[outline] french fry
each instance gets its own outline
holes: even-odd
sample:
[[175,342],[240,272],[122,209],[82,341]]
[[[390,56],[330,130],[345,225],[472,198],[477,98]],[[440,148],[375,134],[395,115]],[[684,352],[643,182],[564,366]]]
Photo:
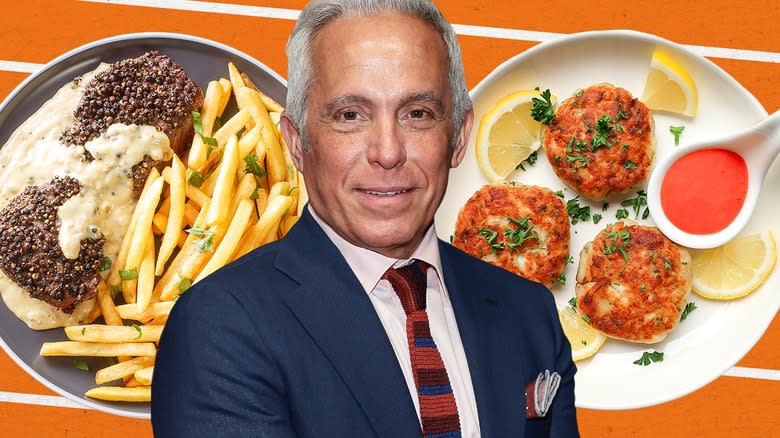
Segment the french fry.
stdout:
[[104,343],[73,341],[61,341],[59,342],[47,342],[43,343],[40,351],[40,356],[90,356],[105,357],[128,356],[156,356],[156,351],[155,344],[151,342],[135,343],[130,342],[118,343]]
[[[153,295],[153,302],[156,298],[168,301],[173,298],[178,291],[178,285],[181,279],[179,275],[179,271],[186,260],[196,251],[192,244],[195,238],[194,233],[188,233],[187,238],[182,246],[180,251],[171,263],[163,276],[157,281]],[[202,207],[196,220],[193,228],[203,228],[211,201],[207,200]],[[167,291],[163,295],[163,290]]]
[[218,82],[222,87],[224,92],[223,99],[220,103],[219,111],[218,112],[220,115],[223,114],[225,107],[226,107],[230,97],[231,96],[232,86],[229,80],[225,78],[220,78]]
[[272,186],[269,192],[269,202],[275,197],[281,195],[289,196],[291,189],[290,183],[286,181],[279,181]]
[[135,380],[139,382],[142,385],[151,385],[152,383],[153,372],[154,366],[148,366],[150,367],[143,368],[135,371],[134,376]]
[[240,201],[236,211],[224,237],[220,242],[213,255],[192,283],[196,283],[223,266],[229,261],[248,225],[253,208],[252,202],[246,199]]
[[160,213],[156,213],[153,217],[152,226],[152,230],[155,235],[162,235],[166,228],[168,220],[167,215]]
[[206,226],[209,227],[219,224],[226,220],[231,200],[238,161],[238,152],[237,139],[235,136],[231,136],[226,145],[222,164],[216,182],[213,196],[206,220]]
[[280,113],[284,111],[284,107],[274,100],[262,92],[251,80],[245,73],[240,73],[245,85],[253,89],[258,92],[261,96],[262,101],[266,107],[269,112],[275,112]]
[[104,386],[102,387],[97,387],[89,390],[84,394],[91,398],[108,401],[141,402],[151,402],[151,386],[124,387],[108,386]]
[[72,341],[77,341],[101,343],[121,343],[158,342],[163,329],[161,325],[125,326],[93,324],[89,325],[81,325],[65,327],[65,335]]
[[251,174],[244,174],[241,178],[232,198],[229,211],[236,211],[237,207],[240,202],[245,199],[249,199],[252,194],[257,187],[254,176]]
[[199,212],[197,208],[193,204],[195,203],[191,201],[185,205],[183,219],[186,224],[191,227],[194,223],[196,219]]
[[198,188],[188,185],[187,185],[186,191],[186,195],[190,200],[191,202],[195,203],[198,207],[202,207],[205,202],[211,198]]
[[225,144],[226,145],[228,139],[232,136],[236,135],[241,129],[245,127],[251,116],[247,109],[242,109],[222,125],[218,131],[214,134],[214,138],[217,140],[221,150]]
[[263,213],[267,207],[268,203],[268,194],[266,190],[258,187],[256,202],[258,217],[260,217]]
[[116,306],[115,309],[118,314],[122,319],[129,320],[138,321],[143,323],[147,323],[157,317],[169,314],[175,302],[169,301],[151,303],[143,312],[137,312],[137,306],[133,304],[127,304]]
[[118,312],[114,304],[113,298],[106,283],[103,281],[99,281],[97,289],[97,305],[100,307],[105,323],[109,325],[115,325],[119,326],[123,324],[121,316]]
[[245,84],[242,76],[233,62],[228,62],[228,69],[230,82],[234,93],[239,89],[245,87]]
[[147,239],[147,244],[145,249],[145,253],[139,268],[136,296],[136,304],[139,312],[143,312],[150,303],[154,286],[155,275],[154,271],[155,261],[155,252],[154,237],[150,229]]
[[234,91],[238,102],[244,101],[248,107],[252,108],[252,116],[257,117],[256,124],[262,127],[261,133],[263,142],[267,147],[266,159],[269,181],[270,184],[284,180],[287,174],[287,170],[282,148],[280,144],[276,129],[273,125],[267,110],[261,100],[257,91],[247,87]]
[[[128,272],[135,270],[137,276],[146,245],[153,245],[153,240],[148,242],[148,233],[151,229],[151,225],[156,207],[159,201],[163,186],[164,180],[158,176],[151,184],[148,191],[143,192],[136,206],[136,210],[140,212],[134,225],[133,234],[124,267],[124,270]],[[135,294],[136,280],[131,279],[122,282],[122,292],[126,302],[135,302],[136,297]]]
[[[134,211],[124,236],[116,259],[112,264],[112,268],[108,277],[108,282],[109,288],[121,287],[121,279],[119,271],[124,268],[131,242],[133,233],[138,217],[142,211],[136,208]],[[141,193],[147,192],[152,184],[160,175],[156,168],[151,169]]]
[[[204,101],[200,112],[202,124],[202,135],[207,137],[211,136],[215,120],[222,112],[225,108],[221,104],[223,100],[227,101],[226,95],[229,99],[229,91],[226,92],[218,81],[210,81],[204,96]],[[193,140],[188,159],[188,167],[195,169],[199,168],[206,161],[207,151],[207,145],[203,143],[202,139],[199,135],[195,134]]]
[[290,207],[292,200],[289,196],[279,195],[269,200],[268,205],[258,220],[258,222],[250,228],[242,239],[242,244],[238,250],[235,258],[239,258],[260,245],[266,237],[278,224],[280,220]]
[[[170,208],[164,233],[158,253],[156,265],[154,271],[154,275],[162,275],[165,264],[176,246],[184,217],[184,211],[186,191],[185,186],[185,176],[186,170],[183,164],[174,153],[170,174]],[[154,257],[154,249],[152,244],[152,257]]]
[[96,371],[95,380],[97,384],[102,384],[129,376],[132,376],[137,370],[151,366],[156,362],[154,357],[141,356],[106,367]]
[[102,311],[96,297],[96,300],[93,306],[90,311],[90,312],[85,319],[86,323],[91,323],[93,322],[102,315]]

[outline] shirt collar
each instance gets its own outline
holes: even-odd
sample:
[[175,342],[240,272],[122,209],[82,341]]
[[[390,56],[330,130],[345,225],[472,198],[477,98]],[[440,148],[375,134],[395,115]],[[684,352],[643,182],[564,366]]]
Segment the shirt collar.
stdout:
[[323,230],[328,237],[335,245],[344,257],[366,292],[370,294],[386,271],[391,267],[400,267],[411,263],[412,259],[422,260],[435,268],[439,281],[443,289],[444,283],[441,274],[442,270],[437,235],[433,224],[427,229],[420,244],[409,259],[397,259],[388,257],[378,253],[352,244],[342,237],[320,217],[316,213],[310,204],[308,208],[315,221]]

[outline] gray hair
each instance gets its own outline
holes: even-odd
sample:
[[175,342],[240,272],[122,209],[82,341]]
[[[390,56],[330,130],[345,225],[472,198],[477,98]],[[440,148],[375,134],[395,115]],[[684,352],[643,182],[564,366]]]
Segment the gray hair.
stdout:
[[331,21],[344,16],[368,16],[375,15],[387,10],[400,12],[419,19],[433,26],[442,38],[447,50],[449,65],[448,77],[453,107],[454,133],[458,132],[471,103],[466,86],[460,47],[452,26],[448,23],[435,5],[428,0],[312,0],[301,13],[287,43],[286,52],[288,60],[288,89],[286,101],[286,110],[298,128],[304,148],[308,149],[305,129],[307,100],[312,82],[311,45],[318,31]]

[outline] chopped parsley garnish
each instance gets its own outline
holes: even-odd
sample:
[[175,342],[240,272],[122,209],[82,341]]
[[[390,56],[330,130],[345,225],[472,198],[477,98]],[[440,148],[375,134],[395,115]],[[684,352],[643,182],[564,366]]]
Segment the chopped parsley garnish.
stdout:
[[186,230],[186,232],[201,238],[192,241],[193,246],[200,252],[213,252],[213,241],[214,231],[204,229],[195,227]]
[[666,270],[670,270],[672,267],[672,265],[669,259],[665,259],[667,260],[664,260],[664,267]]
[[595,130],[591,140],[591,145],[592,151],[596,151],[597,148],[602,146],[611,147],[612,145],[608,138],[614,128],[611,124],[612,119],[606,114],[596,121]]
[[582,89],[577,89],[574,94],[576,97],[580,97],[584,94],[584,90]]
[[111,258],[107,256],[103,256],[100,260],[99,264],[99,268],[100,272],[109,270],[112,266],[112,262]]
[[643,293],[645,293],[647,288],[648,287],[644,284],[640,285],[640,291]]
[[602,215],[598,213],[594,213],[592,216],[592,219],[594,224],[598,224],[602,218]]
[[633,170],[637,169],[637,168],[636,164],[627,159],[624,163],[624,168],[631,170]]
[[572,309],[576,309],[576,297],[572,297],[568,302],[568,304]]
[[257,200],[259,196],[259,187],[256,185],[255,189],[253,191],[250,195],[250,199],[253,200]]
[[496,240],[498,233],[491,229],[486,227],[482,227],[479,232],[480,235],[485,238],[494,255],[499,250],[503,250],[505,247],[503,243],[497,243]]
[[199,188],[202,186],[204,179],[200,172],[196,170],[193,170],[188,179],[188,181],[189,185],[194,187]]
[[618,232],[608,232],[606,235],[606,240],[610,239],[613,241],[611,245],[605,245],[604,250],[604,254],[607,255],[619,252],[623,257],[626,263],[630,261],[626,250],[630,245],[629,240],[630,242],[631,234],[626,230],[622,230]]
[[115,298],[117,294],[121,293],[122,289],[121,286],[117,285],[111,285],[110,289],[110,293],[112,298]]
[[586,315],[582,315],[581,317],[583,321],[584,321],[589,324],[591,319],[590,318],[590,317]]
[[533,166],[536,162],[538,158],[538,156],[537,151],[533,151],[525,161],[519,163],[516,168],[516,169],[520,169],[524,171],[526,171],[526,170],[522,164],[526,161],[529,166]]
[[554,119],[554,107],[551,101],[551,94],[549,88],[541,93],[541,99],[537,97],[532,97],[532,102],[531,115],[533,119],[545,125],[549,125]]
[[250,173],[258,177],[262,177],[266,176],[266,174],[261,167],[258,162],[258,157],[256,153],[253,153],[248,155],[243,159],[246,165],[245,173]]
[[571,166],[577,168],[575,164],[579,164],[579,167],[582,168],[586,167],[589,161],[588,157],[583,155],[577,155],[571,156],[567,155],[566,157],[567,163],[573,165]]
[[602,206],[602,211],[606,211],[609,207],[609,204],[607,203],[603,203]]
[[616,219],[620,220],[621,219],[628,218],[629,214],[628,210],[624,208],[621,208],[616,211]]
[[122,281],[134,280],[138,278],[138,275],[137,268],[133,268],[128,270],[124,270],[120,269],[119,272],[120,277]]
[[670,128],[669,126],[670,131],[674,136],[675,141],[675,145],[679,145],[679,139],[685,128],[685,126],[671,126],[670,124]]
[[664,352],[652,351],[654,352],[643,352],[642,357],[632,363],[643,366],[647,366],[655,362],[660,362],[664,360]]
[[73,367],[84,371],[89,371],[88,363],[84,360],[78,359],[73,359],[72,364]]
[[561,198],[564,198],[564,195],[563,190],[558,190],[560,191],[556,191],[555,194],[556,195]]
[[655,251],[654,250],[650,250],[649,253],[648,252],[650,258],[653,258],[655,254]]
[[566,274],[565,270],[563,271],[562,271],[560,275],[556,278],[555,282],[560,283],[558,284],[565,285],[566,283]]
[[567,260],[566,261],[567,264],[572,264],[574,263],[574,259],[573,256],[569,256]]
[[133,339],[140,339],[142,335],[142,332],[141,327],[136,324],[132,324],[132,326],[130,326],[138,332],[138,333],[136,337]]
[[684,321],[690,313],[696,309],[697,309],[696,303],[691,301],[687,303],[684,309],[681,314],[680,321]]
[[642,214],[642,219],[646,219],[649,214],[649,211],[647,207],[647,197],[646,193],[642,190],[640,190],[635,197],[627,199],[621,202],[621,206],[626,207],[631,206],[633,211],[635,214],[635,219],[638,219],[643,208],[644,206],[644,211]]
[[560,162],[561,158],[561,156],[555,156],[554,160],[556,163]]
[[81,330],[81,335],[84,336],[85,336],[86,328],[87,327],[83,327]]
[[566,205],[567,209],[567,212],[571,219],[571,224],[575,225],[579,222],[585,222],[590,220],[591,218],[590,206],[580,206],[578,201],[580,196],[574,198],[569,200]]
[[200,137],[204,144],[216,147],[218,144],[216,139],[212,137],[205,136],[203,133],[202,121],[201,114],[196,111],[192,111],[193,127],[196,134]]
[[192,280],[188,278],[184,277],[185,278],[182,278],[178,284],[178,290],[180,294],[183,293],[189,289],[192,285]]
[[508,228],[504,229],[504,234],[507,238],[506,247],[513,249],[520,247],[526,240],[533,239],[538,240],[538,234],[533,231],[534,225],[530,221],[530,217],[518,218],[507,216],[507,218],[510,222],[514,222],[518,226],[514,229]]

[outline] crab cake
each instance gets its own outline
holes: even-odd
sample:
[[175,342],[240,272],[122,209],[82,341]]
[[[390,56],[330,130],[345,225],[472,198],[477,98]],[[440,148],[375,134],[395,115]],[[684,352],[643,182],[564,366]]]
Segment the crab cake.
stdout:
[[581,252],[576,284],[577,306],[580,313],[589,320],[590,325],[602,332],[607,336],[632,342],[653,343],[661,341],[678,323],[691,289],[691,258],[687,250],[673,243],[656,228],[639,225],[632,221],[624,221],[610,225],[600,232],[593,241],[586,244]]
[[563,201],[550,190],[544,187],[498,183],[484,186],[469,199],[459,213],[452,244],[474,256],[526,278],[543,284],[548,287],[552,286],[565,269],[569,255],[570,225]]
[[653,121],[648,108],[625,89],[605,83],[600,83],[578,91],[557,108],[554,120],[546,127],[543,142],[547,157],[557,175],[563,182],[582,196],[595,200],[602,200],[612,195],[630,191],[645,181],[649,175],[655,152]]

